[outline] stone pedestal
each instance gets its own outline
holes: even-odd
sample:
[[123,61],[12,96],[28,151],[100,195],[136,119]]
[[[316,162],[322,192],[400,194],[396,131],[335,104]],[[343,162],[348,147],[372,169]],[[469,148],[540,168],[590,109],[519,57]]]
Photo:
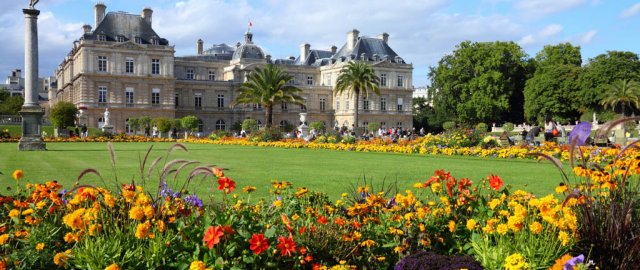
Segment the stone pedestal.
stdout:
[[19,151],[35,151],[46,150],[46,146],[42,139],[41,134],[41,120],[44,113],[40,107],[36,108],[27,108],[23,107],[22,111],[20,111],[22,118],[22,136],[19,142],[18,147]]
[[306,113],[300,113],[300,125],[298,128],[298,129],[301,133],[301,138],[303,138],[306,140],[308,139],[309,133],[309,128],[306,122]]
[[102,131],[106,133],[113,134],[114,132],[114,127],[111,125],[105,125],[102,127]]

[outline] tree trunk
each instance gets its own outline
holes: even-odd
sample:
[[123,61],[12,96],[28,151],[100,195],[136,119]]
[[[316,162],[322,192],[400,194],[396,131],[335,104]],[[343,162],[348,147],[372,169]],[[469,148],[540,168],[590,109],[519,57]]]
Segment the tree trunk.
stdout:
[[360,134],[357,134],[357,129],[359,126],[358,112],[359,104],[359,90],[356,89],[354,92],[355,94],[355,101],[354,120],[354,132],[356,132],[356,137],[359,137]]
[[273,110],[272,106],[265,106],[265,114],[266,128],[271,128],[273,123]]

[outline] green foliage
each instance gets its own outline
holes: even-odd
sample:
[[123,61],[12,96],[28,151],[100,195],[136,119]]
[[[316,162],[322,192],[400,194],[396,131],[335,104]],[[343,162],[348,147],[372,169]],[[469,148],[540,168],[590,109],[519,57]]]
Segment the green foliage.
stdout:
[[481,122],[476,125],[475,130],[476,130],[483,133],[488,131],[489,127],[486,123]]
[[248,118],[243,121],[241,126],[244,131],[250,134],[255,133],[257,130],[258,132],[258,124],[256,120],[254,119]]
[[169,131],[171,129],[172,125],[172,120],[168,118],[164,117],[160,117],[153,120],[159,132],[165,133]]
[[274,104],[289,103],[303,104],[304,100],[299,94],[302,90],[296,87],[286,84],[294,77],[277,67],[269,63],[265,68],[257,68],[249,74],[247,81],[242,84],[235,102],[241,104],[262,104],[265,110],[266,127],[271,127],[273,123],[273,108]]
[[537,54],[536,59],[537,68],[532,78],[527,80],[524,92],[525,99],[524,110],[525,118],[531,121],[542,121],[549,116],[556,118],[569,119],[574,119],[579,116],[578,110],[579,106],[578,100],[579,86],[576,82],[578,81],[581,69],[581,60],[580,47],[575,47],[568,43],[545,46],[543,50]]
[[24,103],[24,100],[22,96],[9,96],[9,92],[5,91],[0,91],[0,115],[18,115]]
[[171,128],[175,128],[174,127],[178,130],[182,130],[183,128],[182,120],[180,119],[172,119],[171,124]]
[[443,121],[439,118],[436,115],[433,107],[429,105],[429,99],[422,97],[413,98],[412,105],[413,103],[413,126],[418,130],[423,128],[429,131],[438,131],[441,129]]
[[251,141],[258,142],[262,142],[277,141],[281,139],[282,139],[282,132],[277,129],[265,128],[265,129],[255,132],[251,137]]
[[142,126],[139,118],[129,118],[128,120],[128,124],[130,127],[134,132],[140,130]]
[[191,116],[186,116],[182,118],[181,117],[181,121],[182,127],[189,131],[196,132],[198,131],[198,124],[202,121],[195,116],[193,116],[189,115]]
[[509,133],[513,131],[515,127],[515,125],[514,124],[510,122],[506,122],[503,126],[503,130]]
[[74,125],[76,120],[76,116],[78,112],[78,110],[74,104],[69,102],[62,101],[56,103],[51,109],[49,114],[49,118],[52,124],[57,128],[66,128]]
[[632,109],[640,107],[640,86],[637,82],[632,80],[630,81],[625,79],[617,81],[613,84],[607,87],[607,91],[603,94],[603,98],[600,103],[604,106],[605,109],[609,107],[613,109],[620,106],[623,117],[626,115],[626,108],[628,107]]
[[354,105],[355,109],[354,120],[355,128],[359,127],[358,114],[358,107],[360,95],[368,96],[370,92],[380,96],[379,87],[379,80],[372,66],[365,62],[351,61],[341,69],[339,74],[333,91],[335,95],[340,95],[343,93],[347,93],[354,96],[355,100]]
[[621,80],[631,80],[640,81],[640,59],[636,53],[628,51],[608,51],[607,53],[601,54],[592,59],[583,67],[583,71],[580,75],[579,83],[580,85],[579,102],[581,107],[593,111],[601,111],[602,107],[600,103],[609,86],[615,82]]
[[310,128],[314,129],[318,132],[324,132],[326,127],[325,126],[324,122],[318,121],[316,122],[311,122],[309,125]]
[[429,73],[432,88],[439,90],[434,94],[434,109],[440,119],[449,119],[453,117],[461,122],[469,123],[486,122],[501,122],[506,120],[520,123],[523,117],[523,106],[524,98],[522,93],[525,81],[529,76],[529,65],[525,60],[527,55],[515,42],[473,42],[466,41],[458,44],[451,55],[446,55],[441,59],[436,67],[432,67]]
[[443,126],[442,126],[445,131],[450,131],[454,129],[455,129],[456,125],[457,124],[453,121],[447,121],[443,123]]
[[139,121],[142,128],[150,127],[151,125],[152,119],[148,116],[143,116],[139,118]]
[[376,132],[380,127],[380,123],[376,122],[370,122],[368,125],[368,130],[371,132]]

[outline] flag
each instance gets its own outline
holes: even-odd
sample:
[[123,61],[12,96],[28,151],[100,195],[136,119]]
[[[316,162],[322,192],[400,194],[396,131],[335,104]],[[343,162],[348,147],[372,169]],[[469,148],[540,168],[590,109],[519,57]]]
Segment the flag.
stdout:
[[252,27],[252,22],[249,20],[248,26],[251,27]]

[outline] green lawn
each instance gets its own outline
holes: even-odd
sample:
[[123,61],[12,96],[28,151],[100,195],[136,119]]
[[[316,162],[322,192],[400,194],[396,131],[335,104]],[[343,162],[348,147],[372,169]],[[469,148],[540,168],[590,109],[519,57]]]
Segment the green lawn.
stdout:
[[[490,174],[500,175],[506,183],[518,188],[523,188],[539,195],[551,193],[560,180],[560,173],[551,163],[526,160],[487,159],[465,157],[427,156],[381,153],[345,152],[340,151],[305,149],[290,149],[238,146],[224,146],[197,144],[187,144],[188,153],[179,150],[174,152],[169,159],[180,158],[199,161],[205,164],[213,164],[227,169],[226,174],[236,182],[239,189],[247,185],[258,186],[258,196],[263,196],[267,193],[271,180],[285,180],[293,182],[296,187],[304,186],[314,190],[326,192],[334,199],[363,177],[376,183],[397,181],[400,191],[410,187],[417,181],[426,181],[436,169],[450,170],[456,178],[467,177],[474,181],[478,181]],[[47,180],[58,180],[68,187],[72,186],[80,172],[87,168],[94,168],[101,172],[108,183],[113,183],[114,176],[106,143],[47,143],[47,152],[18,152],[16,143],[0,143],[0,171],[5,175],[0,175],[0,192],[4,193],[7,187],[13,187],[15,183],[10,176],[14,169],[24,169],[26,182],[43,182]],[[114,143],[117,159],[117,176],[120,182],[139,179],[139,161],[152,143]],[[208,193],[218,185],[209,180],[204,181],[198,180],[193,182],[189,189],[200,194]],[[159,155],[164,156],[171,143],[155,143],[149,162]],[[97,177],[90,175],[82,180],[81,184],[102,184]],[[150,187],[157,186],[157,176],[155,182]]]

